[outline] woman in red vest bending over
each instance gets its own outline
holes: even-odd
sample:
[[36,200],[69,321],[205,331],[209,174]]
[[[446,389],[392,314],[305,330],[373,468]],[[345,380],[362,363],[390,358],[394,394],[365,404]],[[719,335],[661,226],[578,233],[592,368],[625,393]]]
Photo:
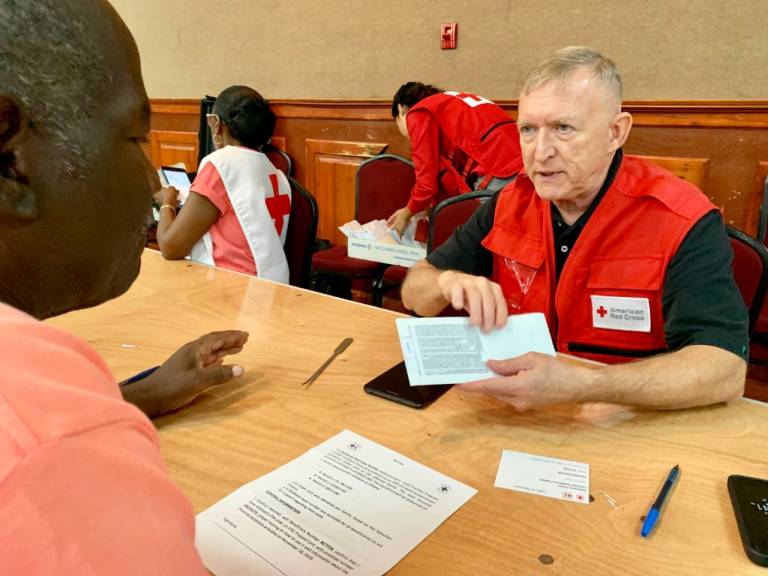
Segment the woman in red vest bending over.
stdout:
[[449,197],[475,190],[498,191],[516,176],[522,166],[518,132],[514,121],[498,106],[488,99],[468,93],[447,91],[417,82],[408,82],[399,88],[393,99],[392,112],[400,131],[411,142],[411,156],[415,166],[416,181],[407,206],[396,211],[388,220],[388,225],[402,234],[412,216]]

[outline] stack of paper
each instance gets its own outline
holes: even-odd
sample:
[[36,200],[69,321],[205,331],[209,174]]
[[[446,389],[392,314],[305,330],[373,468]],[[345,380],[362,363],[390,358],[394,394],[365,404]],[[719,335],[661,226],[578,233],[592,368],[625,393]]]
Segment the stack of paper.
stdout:
[[418,217],[412,218],[401,237],[395,230],[388,228],[385,220],[373,220],[363,225],[356,220],[346,223],[338,229],[349,239],[360,240],[372,242],[379,242],[389,244],[398,244],[407,246],[424,247],[423,243],[418,242],[414,239]]

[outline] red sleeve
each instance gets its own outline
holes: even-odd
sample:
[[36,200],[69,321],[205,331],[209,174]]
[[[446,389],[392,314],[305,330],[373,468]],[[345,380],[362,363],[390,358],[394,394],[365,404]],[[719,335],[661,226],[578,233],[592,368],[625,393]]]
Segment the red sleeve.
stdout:
[[212,162],[208,162],[197,175],[189,190],[199,194],[205,197],[212,202],[222,215],[231,207],[226,188],[217,169]]
[[411,142],[411,156],[415,166],[415,173],[416,181],[411,193],[408,207],[412,213],[417,213],[429,207],[438,192],[438,182],[437,178],[440,159],[439,138],[439,130],[438,126],[429,113],[415,110],[408,113],[406,120],[409,135]]

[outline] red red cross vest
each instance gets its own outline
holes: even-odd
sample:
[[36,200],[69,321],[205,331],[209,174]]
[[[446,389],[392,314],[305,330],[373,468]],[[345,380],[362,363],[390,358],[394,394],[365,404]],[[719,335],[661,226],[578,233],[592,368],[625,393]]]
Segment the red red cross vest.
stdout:
[[440,147],[447,146],[452,150],[440,150],[455,167],[458,173],[464,176],[473,171],[486,175],[505,178],[515,175],[522,169],[522,163],[518,132],[514,120],[502,109],[491,101],[483,97],[467,93],[449,91],[433,95],[424,99],[412,107],[409,113],[409,121],[421,121],[421,115],[427,115],[438,124],[443,140]]
[[695,186],[644,160],[625,156],[612,184],[589,219],[569,255],[556,286],[555,250],[549,202],[539,198],[530,179],[522,173],[514,185],[503,190],[498,199],[493,227],[482,244],[494,254],[493,280],[500,284],[507,300],[510,313],[544,312],[558,351],[609,363],[625,361],[668,350],[663,330],[662,291],[667,266],[690,229],[706,214],[717,208]]

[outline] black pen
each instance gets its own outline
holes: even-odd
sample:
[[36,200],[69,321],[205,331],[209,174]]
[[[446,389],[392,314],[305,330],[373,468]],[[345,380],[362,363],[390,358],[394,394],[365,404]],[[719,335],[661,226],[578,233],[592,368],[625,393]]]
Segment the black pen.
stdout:
[[655,525],[660,515],[663,506],[668,497],[673,486],[679,475],[679,465],[675,465],[671,470],[658,496],[648,512],[642,526],[641,533],[641,537],[648,537]]

